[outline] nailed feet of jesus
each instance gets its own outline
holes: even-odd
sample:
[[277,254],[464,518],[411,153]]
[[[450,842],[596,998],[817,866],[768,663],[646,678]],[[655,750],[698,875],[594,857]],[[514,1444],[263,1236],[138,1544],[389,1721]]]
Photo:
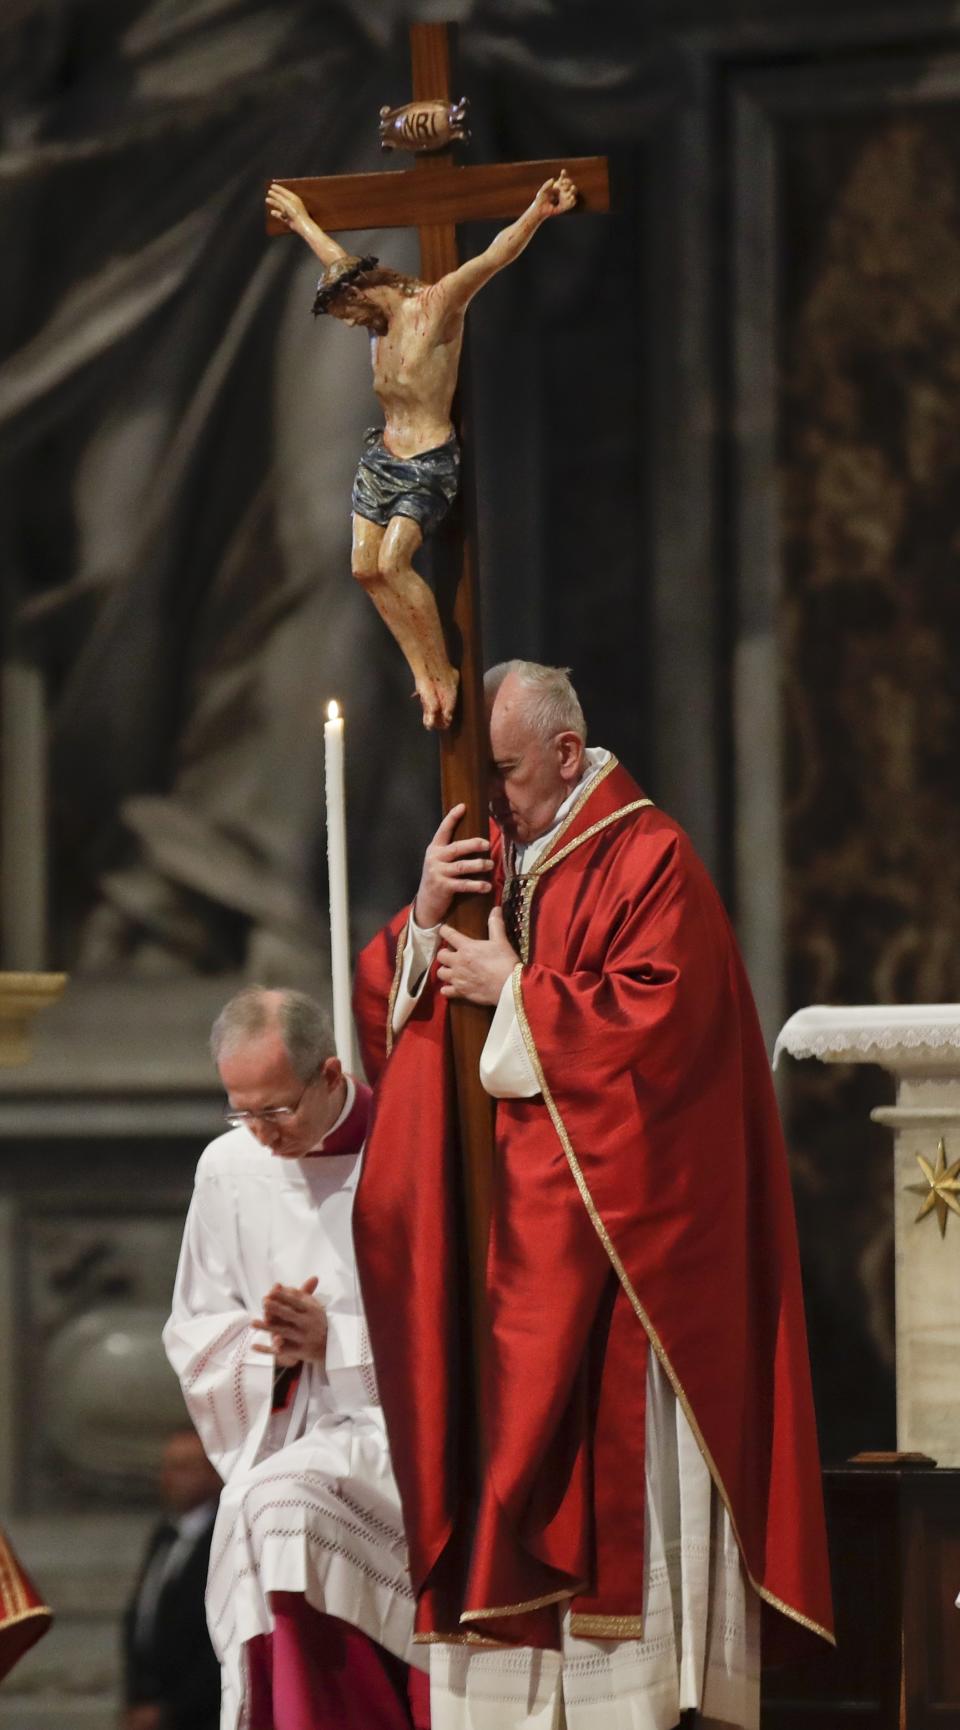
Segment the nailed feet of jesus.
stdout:
[[437,678],[424,677],[418,680],[412,696],[419,698],[422,708],[423,726],[429,730],[445,730],[450,727],[456,708],[460,679],[459,671],[449,666],[446,674]]

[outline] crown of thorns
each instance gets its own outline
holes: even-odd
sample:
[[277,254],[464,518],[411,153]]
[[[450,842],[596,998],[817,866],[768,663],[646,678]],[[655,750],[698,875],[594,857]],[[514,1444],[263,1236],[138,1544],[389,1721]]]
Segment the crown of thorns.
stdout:
[[312,306],[313,316],[327,313],[331,303],[340,293],[368,271],[376,267],[379,261],[376,256],[368,255],[361,257],[346,255],[327,266],[318,281],[316,294]]

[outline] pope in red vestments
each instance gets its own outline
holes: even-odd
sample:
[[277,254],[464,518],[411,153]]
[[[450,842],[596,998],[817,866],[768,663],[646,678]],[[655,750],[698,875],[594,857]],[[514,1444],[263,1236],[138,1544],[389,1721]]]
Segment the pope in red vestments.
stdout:
[[[492,690],[493,812],[500,822],[492,843],[454,840],[452,812],[429,847],[412,921],[402,914],[362,957],[356,1004],[370,1064],[383,1068],[354,1223],[362,1282],[408,1533],[423,1638],[477,1637],[544,1647],[557,1646],[562,1614],[570,1634],[606,1641],[642,1635],[644,1599],[644,1413],[649,1353],[677,1399],[730,1522],[750,1587],[783,1617],[829,1639],[833,1620],[792,1197],[769,1066],[747,979],[720,899],[686,836],[606,753],[591,770],[582,737],[537,715],[525,663],[509,663]],[[497,1005],[484,1059],[490,1074],[527,1069],[529,1086],[485,1083],[496,1096],[496,1156],[488,1280],[490,1335],[483,1394],[486,1458],[478,1495],[465,1496],[461,1468],[471,1421],[458,1371],[465,1277],[455,1238],[456,1178],[451,1086],[444,1057],[448,997]],[[456,888],[490,885],[508,912],[515,948],[496,909],[487,943],[464,938],[440,924],[436,965],[424,986],[408,953],[443,917]],[[413,1004],[396,1038],[398,988]]]

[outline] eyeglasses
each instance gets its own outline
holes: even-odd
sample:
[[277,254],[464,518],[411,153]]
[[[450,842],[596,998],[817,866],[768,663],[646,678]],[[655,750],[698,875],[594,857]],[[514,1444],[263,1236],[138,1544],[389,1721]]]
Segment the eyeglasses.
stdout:
[[226,1109],[224,1114],[226,1122],[232,1127],[246,1127],[255,1122],[270,1124],[275,1123],[281,1124],[290,1121],[299,1111],[306,1093],[317,1077],[312,1077],[304,1086],[296,1105],[268,1107],[258,1111]]

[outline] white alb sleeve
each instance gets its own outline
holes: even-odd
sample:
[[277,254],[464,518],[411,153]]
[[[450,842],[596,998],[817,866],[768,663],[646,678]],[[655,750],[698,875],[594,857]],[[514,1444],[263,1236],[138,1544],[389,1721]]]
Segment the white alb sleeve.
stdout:
[[231,1238],[229,1201],[221,1196],[218,1182],[199,1174],[187,1218],[173,1297],[172,1312],[162,1334],[168,1358],[180,1381],[186,1405],[209,1458],[226,1482],[242,1462],[250,1464],[269,1421],[273,1382],[273,1359],[253,1350],[258,1334],[238,1293],[226,1250]]
[[406,941],[400,977],[392,1017],[392,1031],[396,1035],[404,1026],[421,994],[438,948],[440,927],[422,928],[416,924],[411,910],[407,926]]
[[496,1099],[517,1099],[535,1097],[541,1090],[524,1043],[515,1008],[513,992],[513,974],[504,982],[480,1060],[480,1078],[485,1091]]

